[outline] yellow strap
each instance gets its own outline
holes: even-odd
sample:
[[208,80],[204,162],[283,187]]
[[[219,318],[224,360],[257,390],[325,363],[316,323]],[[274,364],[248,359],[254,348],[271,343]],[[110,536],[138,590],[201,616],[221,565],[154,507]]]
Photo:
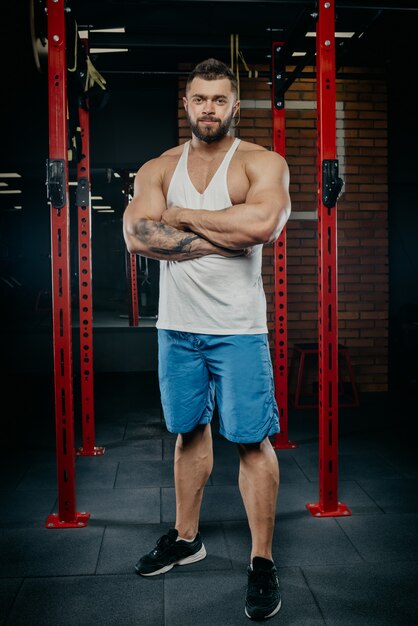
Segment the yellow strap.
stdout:
[[235,33],[235,54],[236,68],[237,88],[237,95],[238,101],[240,98],[240,86],[239,65],[239,35]]
[[96,82],[104,91],[106,88],[106,81],[103,76],[99,73],[92,63],[89,56],[87,54],[87,73],[85,86],[84,91],[88,91],[92,87],[93,87]]
[[243,54],[242,51],[239,51],[239,55],[245,69],[248,73],[248,78],[258,78],[258,70],[251,70],[247,64],[246,62]]
[[[94,66],[90,59],[89,55],[86,55],[86,63],[87,67],[86,78],[84,89],[85,92],[94,86],[95,83],[104,90],[106,89],[106,81],[104,77],[100,74]],[[74,67],[68,69],[68,71],[73,72],[77,69],[77,54],[78,32],[78,26],[75,22],[75,43],[74,47],[75,51],[74,56]]]
[[233,73],[234,71],[234,36],[231,32],[230,37],[230,68]]
[[240,87],[239,64],[240,59],[245,70],[248,74],[248,78],[258,78],[258,70],[251,70],[248,65],[244,57],[243,53],[239,49],[239,34],[230,34],[230,62],[231,70],[236,74],[237,82],[237,94],[239,100],[240,96]]
[[[245,69],[249,74],[249,75],[252,73],[246,62],[242,52],[243,51],[239,51],[239,56]],[[250,76],[249,76],[250,78],[252,77]]]
[[237,99],[241,98],[240,97],[240,88],[239,65],[239,35],[230,33],[230,65],[231,71],[235,74],[237,82]]

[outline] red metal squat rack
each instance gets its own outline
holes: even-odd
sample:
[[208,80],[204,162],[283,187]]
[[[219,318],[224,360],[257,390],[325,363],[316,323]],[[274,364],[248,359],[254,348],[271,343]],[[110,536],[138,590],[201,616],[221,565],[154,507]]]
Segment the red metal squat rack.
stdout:
[[[106,448],[95,446],[94,384],[93,351],[93,308],[92,285],[91,234],[90,157],[89,124],[89,111],[79,106],[79,119],[81,134],[81,153],[77,168],[77,192],[78,238],[79,297],[79,310],[80,332],[79,340],[80,352],[81,415],[82,421],[82,446],[75,451],[78,456],[100,456],[104,454]],[[82,42],[88,53],[88,40],[84,38]]]
[[321,0],[318,4],[318,18],[316,30],[317,119],[318,147],[317,162],[318,174],[318,314],[319,398],[319,502],[305,505],[314,517],[348,516],[352,514],[346,505],[338,500],[338,302],[337,279],[337,223],[336,202],[337,194],[332,193],[338,185],[338,161],[336,161],[336,132],[335,41],[335,2]]
[[58,495],[58,513],[49,515],[46,522],[46,528],[84,527],[90,514],[76,512],[75,483],[74,416],[72,374],[72,344],[69,239],[68,162],[66,34],[65,29],[64,0],[47,0],[48,24],[48,87],[49,109],[49,158],[47,166],[51,221],[52,307],[56,440]]
[[[275,391],[280,417],[280,433],[276,434],[273,440],[273,448],[278,449],[294,449],[299,445],[289,440],[288,435],[288,348],[287,325],[287,286],[286,245],[286,225],[274,245],[274,374]],[[274,151],[285,157],[285,105],[284,101],[285,65],[282,60],[283,56],[283,42],[272,42],[272,113],[273,135],[273,147]]]
[[[139,306],[138,283],[137,275],[138,261],[138,255],[133,253],[129,253],[127,249],[125,251],[125,263],[126,277],[128,292],[128,312],[129,326],[134,327],[138,327],[139,323]],[[126,209],[132,198],[131,194],[132,186],[128,170],[123,173],[123,183],[124,209]]]

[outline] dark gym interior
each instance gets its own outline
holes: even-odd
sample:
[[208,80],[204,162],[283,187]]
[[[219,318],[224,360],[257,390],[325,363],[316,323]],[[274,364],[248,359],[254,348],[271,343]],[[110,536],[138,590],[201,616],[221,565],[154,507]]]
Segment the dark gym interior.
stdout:
[[[0,173],[18,173],[20,178],[0,177],[0,315],[2,400],[0,626],[130,625],[157,626],[225,626],[249,623],[243,612],[249,544],[248,526],[237,484],[239,458],[234,446],[219,435],[214,417],[214,469],[205,492],[200,526],[209,556],[201,562],[148,580],[135,575],[134,563],[174,521],[175,507],[173,472],[174,436],[166,431],[158,390],[156,328],[159,262],[139,260],[140,319],[137,327],[130,326],[125,247],[122,232],[125,185],[142,164],[178,143],[183,129],[178,109],[182,81],[194,64],[210,56],[230,62],[230,33],[238,33],[247,65],[260,71],[263,94],[268,93],[270,42],[280,38],[288,47],[287,72],[299,67],[292,89],[315,77],[315,38],[305,34],[315,30],[316,1],[219,1],[71,0],[66,3],[80,31],[88,31],[92,63],[107,81],[106,99],[90,112],[91,189],[92,198],[92,262],[96,444],[105,448],[104,456],[76,458],[77,510],[91,513],[85,529],[47,529],[44,522],[57,509],[50,216],[46,190],[46,161],[48,157],[48,84],[44,1],[19,0],[8,5],[1,23],[2,76]],[[351,510],[351,516],[314,519],[305,506],[318,498],[318,409],[296,407],[289,388],[289,436],[299,447],[278,451],[281,479],[276,520],[274,554],[280,577],[284,607],[271,623],[302,625],[415,625],[418,621],[417,581],[418,463],[414,438],[418,391],[418,202],[417,118],[418,4],[414,2],[337,0],[335,31],[352,33],[350,37],[337,39],[337,81],[356,81],[367,103],[367,85],[378,77],[386,92],[387,154],[385,181],[357,171],[364,184],[381,184],[387,194],[385,232],[367,236],[384,240],[384,278],[376,276],[381,325],[358,327],[362,318],[342,309],[344,343],[350,348],[359,397],[359,405],[339,408],[339,497]],[[70,186],[71,260],[74,414],[76,446],[81,446],[77,244],[75,188]],[[316,327],[302,324],[309,316],[294,316],[289,318],[292,342],[315,340]],[[246,82],[243,86],[243,100],[257,99]],[[359,255],[370,256],[367,243],[360,238]],[[293,238],[306,227],[291,221]],[[290,188],[298,208],[301,187]],[[292,137],[289,143],[289,164],[292,178]],[[76,180],[75,164],[70,162],[70,180]],[[303,51],[302,61],[293,60],[293,51]],[[123,32],[99,32],[95,30],[123,28]],[[343,191],[341,207],[349,210]]]

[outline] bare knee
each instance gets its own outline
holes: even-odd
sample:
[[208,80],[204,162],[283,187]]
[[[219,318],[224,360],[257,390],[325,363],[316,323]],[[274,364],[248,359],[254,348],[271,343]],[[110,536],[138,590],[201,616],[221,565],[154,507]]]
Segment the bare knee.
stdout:
[[255,462],[260,458],[261,448],[261,443],[255,443],[253,444],[239,444],[237,445],[241,463],[247,463],[251,464]]
[[202,425],[198,425],[193,431],[186,433],[182,433],[178,434],[176,442],[176,447],[183,449],[201,445],[205,446],[207,445],[211,446],[212,440],[211,433],[210,424],[206,424]]
[[271,453],[275,454],[269,439],[265,438],[263,441],[255,443],[241,443],[237,444],[238,449],[241,460],[248,462],[257,462],[258,460],[267,456],[271,456]]
[[278,459],[269,439],[267,438],[261,442],[253,444],[238,444],[238,448],[240,456],[240,474],[242,477],[247,476],[247,477],[261,475],[265,478],[269,477],[273,484],[279,483],[279,472]]
[[212,471],[213,463],[213,454],[211,433],[209,425],[198,426],[198,427],[189,433],[179,434],[176,443],[174,458],[174,469],[177,485],[182,481],[188,484],[194,480],[197,480],[196,489],[199,493],[203,488]]

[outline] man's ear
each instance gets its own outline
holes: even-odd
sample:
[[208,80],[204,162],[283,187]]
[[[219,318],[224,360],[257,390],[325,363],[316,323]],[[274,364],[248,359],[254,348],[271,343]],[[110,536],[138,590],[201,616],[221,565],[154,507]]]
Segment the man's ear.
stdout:
[[186,97],[183,97],[183,103],[185,111],[187,111],[188,101]]
[[237,100],[234,105],[233,108],[233,115],[237,115],[235,114],[239,113],[240,107],[240,102],[241,101]]

